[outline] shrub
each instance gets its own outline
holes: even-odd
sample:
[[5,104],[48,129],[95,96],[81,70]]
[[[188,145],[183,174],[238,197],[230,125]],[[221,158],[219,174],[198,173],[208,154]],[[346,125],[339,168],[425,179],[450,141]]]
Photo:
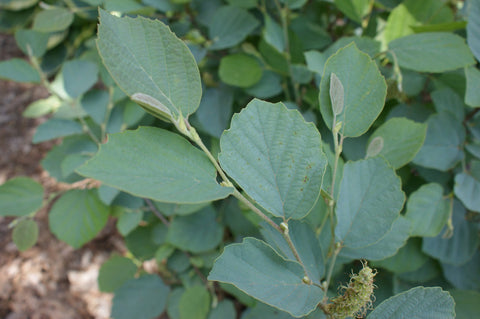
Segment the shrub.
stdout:
[[[280,0],[258,1],[95,1],[51,1],[36,8],[36,1],[3,2],[2,27],[14,28],[19,47],[29,56],[29,62],[17,59],[0,62],[0,77],[17,81],[42,83],[52,95],[29,106],[23,115],[31,118],[51,113],[51,118],[38,128],[32,142],[37,143],[60,137],[64,142],[51,150],[42,163],[51,176],[62,182],[89,186],[64,192],[49,211],[50,231],[76,249],[95,237],[112,215],[115,219],[131,256],[114,256],[103,265],[99,277],[100,289],[115,293],[112,312],[114,318],[154,318],[166,310],[170,318],[236,318],[232,299],[248,307],[241,318],[344,318],[368,314],[368,318],[446,318],[469,317],[469,311],[477,311],[480,286],[478,219],[480,182],[478,114],[480,77],[475,58],[480,59],[480,1],[450,1],[340,0],[330,1]],[[21,251],[33,246],[38,231],[32,217],[44,203],[42,186],[25,177],[17,177],[0,186],[0,215],[15,216],[13,239]],[[157,260],[158,272],[146,275],[139,264],[148,259]],[[95,43],[96,5],[100,5],[98,35]]]

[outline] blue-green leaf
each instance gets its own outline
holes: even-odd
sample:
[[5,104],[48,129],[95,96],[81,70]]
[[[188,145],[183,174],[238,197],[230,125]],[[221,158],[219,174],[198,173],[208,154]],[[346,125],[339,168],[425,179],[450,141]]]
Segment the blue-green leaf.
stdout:
[[455,176],[455,182],[454,191],[456,196],[460,199],[467,209],[478,212],[480,212],[480,196],[479,198],[480,190],[480,181],[476,180],[473,176],[465,174],[466,173],[460,173]]
[[343,112],[336,116],[336,123],[342,122],[340,133],[346,137],[354,137],[359,136],[366,132],[381,112],[383,108],[385,100],[387,88],[386,83],[383,77],[380,73],[375,62],[366,54],[357,49],[356,45],[350,44],[329,58],[325,64],[324,71],[320,85],[320,92],[319,96],[320,106],[320,111],[327,126],[332,129],[334,116],[329,92],[330,86],[330,74],[334,72],[342,84],[345,92]]
[[12,239],[19,251],[23,251],[27,250],[33,246],[34,246],[38,238],[39,228],[37,224],[34,220],[30,219],[23,219],[18,222],[15,226],[12,233]]
[[424,238],[422,248],[425,253],[439,260],[444,263],[455,265],[461,265],[465,263],[470,259],[477,249],[479,243],[478,230],[476,226],[470,222],[466,220],[466,211],[462,204],[459,201],[455,200],[453,206],[452,225],[453,223],[453,235],[449,238],[444,238],[442,233],[435,237],[431,238]]
[[130,96],[136,93],[145,94],[157,100],[170,111],[176,120],[181,114],[185,119],[197,109],[201,99],[201,86],[198,68],[194,58],[186,45],[171,32],[169,28],[158,20],[152,20],[141,17],[133,18],[128,17],[118,18],[100,9],[99,38],[97,42],[99,51],[104,63],[112,76],[121,88]]
[[179,216],[174,219],[168,228],[167,241],[174,246],[180,249],[196,253],[206,252],[213,249],[218,245],[219,245],[223,237],[223,228],[216,220],[216,213],[212,206],[208,206],[193,214],[185,216]]
[[464,153],[461,147],[465,139],[465,130],[462,124],[450,113],[442,112],[430,116],[427,122],[428,126],[425,141],[422,147],[413,160],[415,164],[429,168],[439,169],[437,170],[445,171],[453,167],[464,157]]
[[360,248],[374,244],[387,234],[392,227],[393,222],[397,219],[405,201],[405,195],[401,188],[401,181],[394,171],[383,158],[375,157],[370,159],[354,162],[345,163],[336,210],[337,224],[335,230],[336,237],[345,247]]
[[117,290],[113,299],[112,311],[111,316],[115,319],[130,319],[134,318],[139,319],[151,319],[160,315],[165,309],[168,294],[170,290],[168,286],[164,284],[158,276],[154,275],[145,275],[141,277],[127,281]]
[[451,319],[455,318],[454,301],[450,294],[437,287],[429,288],[417,287],[394,296],[386,300],[376,307],[374,311],[367,316],[367,319],[402,319],[406,318],[427,319],[431,318],[440,319]]
[[97,179],[109,185],[138,196],[145,197],[164,202],[179,203],[196,203],[210,201],[226,197],[233,192],[233,188],[220,186],[215,180],[216,172],[214,167],[203,152],[197,149],[181,136],[165,130],[151,127],[143,127],[136,130],[110,135],[107,143],[102,145],[99,152],[83,166],[77,170],[80,174]]
[[396,170],[410,162],[415,156],[421,148],[425,140],[427,127],[425,124],[416,123],[405,118],[392,118],[380,126],[369,138],[369,146],[376,139],[381,138],[382,142],[382,146],[376,155],[382,155]]
[[11,80],[16,82],[27,83],[40,83],[40,76],[36,70],[26,61],[18,58],[13,58],[13,59],[2,61],[0,63],[0,79]]
[[475,61],[470,50],[466,44],[464,39],[459,36],[452,33],[438,32],[426,33],[414,34],[399,38],[389,43],[389,48],[396,57],[399,65],[404,68],[422,72],[443,72],[457,69],[471,65],[475,63]]
[[287,312],[296,317],[307,315],[315,309],[323,294],[322,290],[316,286],[305,284],[302,280],[304,276],[302,266],[296,262],[284,259],[268,245],[261,241],[253,238],[247,238],[240,244],[233,244],[225,248],[224,252],[216,261],[208,279],[230,283],[255,298],[274,307]]
[[321,149],[322,143],[319,132],[312,123],[306,123],[300,113],[294,110],[289,110],[281,103],[274,104],[254,99],[243,111],[233,117],[230,129],[224,132],[220,140],[221,150],[219,160],[222,167],[240,186],[249,196],[264,208],[276,216],[286,218],[300,218],[306,215],[313,207],[318,198],[327,161]]
[[49,220],[50,230],[60,239],[75,248],[79,248],[84,244],[95,237],[106,224],[110,211],[109,207],[104,204],[100,200],[96,194],[95,190],[70,190],[63,194],[55,203],[49,213]]
[[123,257],[118,255],[114,255],[107,260],[107,261],[103,263],[99,271],[98,280],[99,290],[103,292],[113,292],[123,285],[127,281],[134,278],[134,276],[137,271],[137,267],[133,261],[129,258]]
[[467,33],[467,41],[470,48],[476,58],[480,61],[480,0],[469,0],[467,3],[468,16]]
[[215,11],[213,18],[209,25],[209,34],[210,38],[213,42],[209,49],[216,50],[232,47],[240,43],[254,30],[258,27],[259,23],[255,17],[246,10],[235,6],[224,6]]
[[43,195],[44,193],[42,185],[30,178],[24,177],[17,177],[9,180],[0,186],[0,216],[14,216],[18,217],[27,215],[36,211],[41,208],[43,201]]
[[411,221],[411,236],[433,237],[438,235],[446,223],[449,216],[449,204],[447,200],[443,198],[443,189],[439,184],[433,183],[423,185],[417,190],[411,194],[407,202],[406,218]]

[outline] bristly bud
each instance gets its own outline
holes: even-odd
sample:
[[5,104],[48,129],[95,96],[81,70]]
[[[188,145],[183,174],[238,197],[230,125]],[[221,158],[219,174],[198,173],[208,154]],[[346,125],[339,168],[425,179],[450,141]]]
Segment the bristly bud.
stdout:
[[328,304],[326,308],[331,317],[341,319],[348,317],[357,317],[364,316],[367,310],[372,307],[373,291],[374,287],[373,280],[377,272],[367,266],[367,261],[363,262],[362,261],[363,267],[358,274],[354,274],[352,275],[348,286],[342,288],[343,294],[333,299],[332,303]]

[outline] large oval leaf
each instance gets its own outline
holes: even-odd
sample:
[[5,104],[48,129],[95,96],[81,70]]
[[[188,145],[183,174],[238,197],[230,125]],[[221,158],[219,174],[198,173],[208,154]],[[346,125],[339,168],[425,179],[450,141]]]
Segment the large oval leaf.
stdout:
[[223,133],[220,141],[221,151],[219,158],[222,167],[242,188],[255,201],[275,216],[286,218],[302,218],[312,209],[319,195],[327,160],[321,149],[322,142],[320,134],[312,123],[306,123],[301,114],[293,110],[289,110],[281,103],[274,104],[255,99],[240,113],[232,119],[231,128]]
[[399,38],[389,43],[389,48],[396,57],[399,65],[404,68],[422,72],[443,72],[460,68],[474,64],[475,61],[469,48],[466,44],[464,39],[457,35],[451,33],[437,32],[432,33],[426,33],[414,34]]
[[49,215],[49,223],[51,231],[60,239],[75,248],[79,248],[84,244],[95,237],[106,224],[109,214],[109,207],[102,203],[96,194],[96,190],[70,190],[62,195],[60,199],[53,205]]
[[327,126],[332,130],[333,117],[334,117],[331,100],[329,93],[330,89],[330,78],[331,73],[335,73],[343,86],[345,94],[344,99],[344,107],[342,112],[336,116],[336,122],[343,122],[341,132],[345,137],[354,137],[359,136],[368,130],[368,129],[383,109],[387,88],[384,78],[380,73],[375,62],[366,54],[359,50],[353,42],[346,47],[341,49],[327,60],[320,85],[320,92],[319,96],[320,106],[320,111]]
[[401,181],[394,171],[383,158],[377,157],[365,160],[345,163],[336,210],[337,223],[335,231],[335,235],[346,247],[359,248],[368,246],[378,241],[389,232],[394,221],[399,217],[399,213],[403,206],[405,196],[401,188]]
[[301,265],[294,261],[286,260],[268,245],[262,241],[252,238],[246,238],[242,243],[229,245],[215,263],[208,279],[229,283],[234,285],[241,290],[265,303],[289,313],[296,317],[300,317],[306,315],[314,310],[321,299],[323,294],[322,290],[316,286],[306,284],[302,281],[304,273]]
[[142,17],[132,18],[128,17],[120,18],[111,15],[105,11],[100,10],[99,38],[97,42],[99,52],[107,69],[121,88],[130,96],[136,93],[141,93],[153,97],[170,110],[175,119],[181,114],[186,118],[198,108],[201,96],[201,85],[199,73],[195,60],[187,46],[171,32],[169,28],[159,21],[147,19]]
[[402,117],[403,118],[393,118],[387,121],[376,130],[369,139],[369,145],[371,145],[376,139],[381,138],[383,147],[380,149],[378,154],[382,155],[395,169],[397,169],[405,165],[412,160],[421,148],[425,140],[427,125],[415,122]]
[[453,299],[448,292],[442,291],[442,289],[437,287],[428,288],[422,287],[416,287],[400,294],[394,296],[381,303],[366,319],[384,318],[395,319],[412,318],[421,319],[425,318],[448,319],[455,318],[455,304]]
[[179,203],[192,203],[205,202],[223,198],[234,192],[231,187],[222,187],[215,180],[216,172],[214,167],[205,154],[190,144],[186,139],[172,132],[152,127],[143,127],[136,130],[110,135],[107,143],[101,146],[99,153],[77,170],[81,174],[99,180],[106,184],[120,189],[137,196],[145,197],[164,202]]
[[0,186],[0,216],[16,216],[18,217],[30,214],[41,208],[43,201],[43,195],[44,193],[42,185],[41,185],[32,179],[25,177],[17,177],[9,180]]

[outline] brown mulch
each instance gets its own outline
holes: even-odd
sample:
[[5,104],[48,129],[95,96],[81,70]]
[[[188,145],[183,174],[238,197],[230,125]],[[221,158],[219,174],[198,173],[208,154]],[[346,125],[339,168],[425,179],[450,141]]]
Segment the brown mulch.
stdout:
[[[100,319],[109,318],[112,295],[99,292],[96,281],[99,268],[113,251],[124,251],[123,245],[116,234],[114,222],[110,221],[97,238],[79,250],[75,250],[54,237],[48,229],[48,207],[44,207],[35,217],[41,231],[37,244],[26,252],[19,252],[11,240],[11,230],[9,226],[13,218],[0,217],[0,318],[11,319]],[[30,103],[38,99],[47,97],[48,93],[43,87],[30,84],[21,84],[0,80],[0,184],[15,176],[28,176],[40,182],[46,190],[45,199],[50,198],[52,193],[62,188],[41,169],[40,161],[56,142],[43,143],[35,145],[30,142],[36,127],[46,119],[24,119],[21,114]],[[0,61],[23,56],[18,49],[12,36],[0,34]]]

